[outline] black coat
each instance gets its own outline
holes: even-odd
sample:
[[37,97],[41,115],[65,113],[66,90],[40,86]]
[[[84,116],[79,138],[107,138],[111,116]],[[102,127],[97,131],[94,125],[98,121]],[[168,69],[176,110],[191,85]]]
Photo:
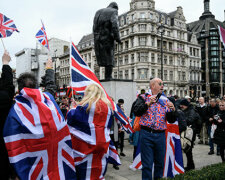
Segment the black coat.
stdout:
[[225,147],[225,111],[220,111],[219,110],[218,115],[220,118],[221,120],[222,118],[222,122],[220,123],[216,120],[215,119],[213,120],[214,124],[218,125],[217,126],[217,127],[214,134],[214,142],[219,145],[224,145]]
[[213,125],[211,124],[213,123],[209,121],[209,119],[214,117],[214,115],[215,115],[219,112],[219,108],[217,104],[215,107],[213,107],[209,105],[207,108],[206,119],[206,124],[209,126]]
[[207,112],[207,105],[206,105],[202,107],[198,104],[195,108],[199,115],[200,115],[202,122],[203,123],[205,123],[207,120],[206,116]]
[[96,59],[99,66],[105,66],[103,67],[110,66],[114,66],[114,39],[118,42],[120,42],[119,28],[118,23],[118,13],[117,9],[115,9],[109,6],[109,7],[102,9],[98,10],[95,15],[93,24],[94,42]]
[[[13,77],[12,70],[9,65],[3,65],[2,70],[2,74],[0,80],[0,170],[0,177],[3,179],[7,179],[9,175],[11,170],[9,164],[7,151],[5,147],[3,136],[3,129],[5,122],[7,116],[12,105],[14,94]],[[3,169],[4,167],[4,171]]]

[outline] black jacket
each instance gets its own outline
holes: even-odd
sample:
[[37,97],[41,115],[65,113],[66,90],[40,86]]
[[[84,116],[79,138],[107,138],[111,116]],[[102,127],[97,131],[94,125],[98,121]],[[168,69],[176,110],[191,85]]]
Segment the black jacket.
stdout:
[[209,119],[214,117],[214,115],[215,115],[219,112],[219,108],[217,104],[215,107],[209,106],[207,107],[206,120],[206,124],[209,126],[213,125],[211,124],[213,123],[209,121]]
[[[9,65],[3,65],[2,70],[2,74],[0,80],[0,168],[1,170],[0,175],[2,179],[7,179],[11,173],[10,167],[9,164],[7,151],[5,147],[3,136],[3,129],[5,122],[7,116],[12,105],[14,95],[14,91],[13,78],[12,70]],[[3,169],[4,167],[4,171]]]
[[217,127],[214,134],[214,141],[216,144],[223,145],[225,146],[225,111],[220,111],[219,110],[218,115],[220,118],[221,120],[222,118],[222,122],[220,123],[215,119],[214,118],[213,123],[217,125]]
[[207,105],[206,105],[202,107],[201,107],[199,103],[195,108],[199,115],[200,115],[202,122],[203,123],[205,123],[207,120],[206,116],[207,112]]

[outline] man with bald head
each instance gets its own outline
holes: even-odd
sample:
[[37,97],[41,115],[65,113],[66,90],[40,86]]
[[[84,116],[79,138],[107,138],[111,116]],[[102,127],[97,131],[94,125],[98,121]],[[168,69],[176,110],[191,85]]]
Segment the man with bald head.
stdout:
[[166,144],[165,131],[167,128],[165,117],[167,112],[170,112],[175,110],[173,103],[168,100],[166,96],[162,95],[158,101],[156,97],[159,93],[162,94],[163,90],[163,82],[160,78],[155,78],[150,80],[150,84],[151,94],[145,96],[145,100],[147,105],[148,105],[148,109],[146,113],[141,117],[139,124],[141,125],[140,136],[141,149],[142,169],[142,179],[147,180],[152,179],[152,168],[154,162],[154,179],[158,179],[163,176],[164,162],[165,152],[166,148]]
[[196,106],[196,110],[200,116],[201,117],[202,125],[200,129],[200,140],[199,144],[208,144],[208,136],[207,131],[206,120],[207,106],[205,102],[204,97],[199,97],[198,102],[199,100],[199,104]]

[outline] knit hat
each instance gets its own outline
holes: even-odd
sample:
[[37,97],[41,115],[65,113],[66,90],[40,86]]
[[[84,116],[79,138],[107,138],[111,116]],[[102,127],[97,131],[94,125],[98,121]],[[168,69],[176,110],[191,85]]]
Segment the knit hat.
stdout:
[[180,105],[189,106],[190,103],[189,102],[187,99],[183,99],[182,101],[181,99]]

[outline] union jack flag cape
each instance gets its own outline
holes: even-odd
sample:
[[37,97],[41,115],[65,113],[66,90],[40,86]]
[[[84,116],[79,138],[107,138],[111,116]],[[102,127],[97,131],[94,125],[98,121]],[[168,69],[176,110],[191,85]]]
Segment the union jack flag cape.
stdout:
[[43,22],[42,21],[42,26],[40,30],[37,32],[36,37],[41,44],[49,50],[49,45],[47,36]]
[[[101,86],[104,89],[98,79],[93,72],[88,66],[79,53],[72,41],[71,46],[71,51],[70,55],[71,63],[71,85],[76,92],[77,93],[81,94],[84,93],[86,87],[91,84],[97,84]],[[129,121],[129,117],[126,116],[122,111],[111,99],[105,91],[107,97],[111,103],[113,107],[115,117],[121,122],[125,130],[129,133],[133,133],[134,132]]]
[[16,26],[13,21],[13,20],[10,19],[4,15],[0,13],[0,38],[3,38],[11,36],[11,34],[15,31],[19,32]]
[[[164,166],[164,170],[163,177],[171,177],[171,178],[178,174],[183,174],[184,172],[183,162],[182,151],[181,147],[179,131],[178,123],[177,121],[174,123],[168,123],[167,121],[166,140],[166,150]],[[134,161],[133,160],[132,166],[133,168],[140,169],[142,168],[141,160],[140,141],[139,141],[137,146],[137,150]]]
[[[108,106],[103,101],[99,100],[97,103],[93,103],[89,112],[87,114],[86,110],[88,105],[83,106],[79,105],[74,109],[72,109],[68,112],[67,116],[69,128],[72,135],[72,144],[74,152],[75,167],[77,172],[77,178],[83,180],[87,180],[104,179],[104,175],[106,171],[107,162],[111,160],[116,160],[117,156],[114,147],[110,147],[110,135],[109,137],[111,122],[112,124],[112,112]],[[108,148],[112,148],[110,153],[113,153],[112,158],[108,159],[110,149]]]
[[16,98],[16,102],[11,109],[6,121],[3,132],[5,142],[9,157],[10,162],[14,167],[20,179],[27,180],[45,179],[48,180],[76,179],[75,167],[74,164],[72,147],[71,136],[66,121],[65,121],[61,112],[52,95],[48,93],[42,93],[41,90],[37,89],[24,88]]

